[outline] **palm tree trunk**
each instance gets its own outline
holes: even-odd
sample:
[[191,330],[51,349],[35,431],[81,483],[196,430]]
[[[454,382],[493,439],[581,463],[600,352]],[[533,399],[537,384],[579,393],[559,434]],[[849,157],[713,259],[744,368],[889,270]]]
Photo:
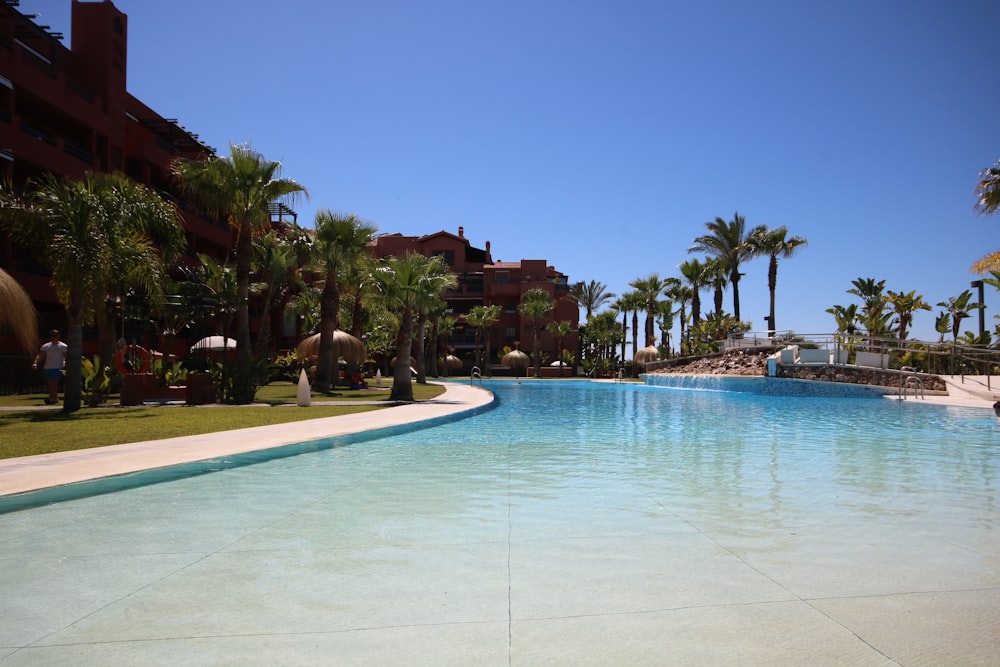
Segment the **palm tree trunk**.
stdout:
[[80,409],[82,401],[82,304],[79,297],[70,297],[71,306],[67,309],[68,328],[67,335],[67,354],[65,370],[64,402],[63,411],[68,412],[74,412]]
[[336,285],[336,272],[329,272],[326,277],[325,285],[321,297],[320,343],[317,363],[316,384],[317,391],[327,393],[336,383],[337,361],[335,357],[333,340],[335,331],[338,325],[339,305],[339,291]]
[[393,383],[390,395],[390,400],[405,401],[413,401],[413,390],[410,377],[411,373],[409,361],[411,354],[413,324],[411,311],[408,307],[402,312],[400,330],[396,350],[396,362],[393,375]]
[[425,366],[426,362],[425,347],[426,315],[420,311],[416,328],[416,339],[414,349],[412,353],[415,359],[417,373],[416,382],[420,384],[426,384],[426,375]]

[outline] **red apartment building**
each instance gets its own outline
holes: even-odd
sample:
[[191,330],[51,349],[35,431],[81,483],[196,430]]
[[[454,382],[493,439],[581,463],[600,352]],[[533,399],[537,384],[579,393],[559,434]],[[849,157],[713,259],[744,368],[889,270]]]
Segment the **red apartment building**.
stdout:
[[[63,37],[19,11],[18,0],[0,0],[0,175],[18,190],[29,180],[48,174],[77,178],[89,171],[121,171],[177,203],[183,216],[191,263],[198,252],[223,260],[233,249],[233,235],[227,223],[183,205],[169,177],[168,166],[173,159],[213,156],[216,152],[172,118],[165,118],[129,93],[126,86],[128,19],[110,0],[95,2],[72,1],[72,48],[63,45]],[[545,290],[557,301],[551,321],[568,320],[577,326],[579,315],[576,303],[562,298],[568,295],[567,277],[542,261],[493,262],[488,241],[485,249],[473,248],[460,227],[457,236],[444,231],[416,238],[389,233],[378,237],[371,247],[376,256],[401,255],[407,252],[442,255],[458,277],[459,287],[446,297],[453,311],[460,316],[476,305],[502,305],[501,319],[488,333],[494,357],[501,348],[520,340],[522,349],[530,353],[533,335],[517,311],[524,292],[537,287]],[[28,248],[22,248],[0,230],[0,267],[12,275],[31,295],[39,312],[40,331],[55,327],[65,330],[65,313],[49,284],[48,273]],[[457,351],[471,351],[475,345],[475,332],[462,322],[450,339]],[[276,323],[272,338],[279,348],[294,348],[296,332]],[[272,213],[273,223],[295,218],[294,212],[280,205]],[[542,349],[554,359],[554,342],[546,331],[542,336]],[[15,350],[14,340],[0,332],[0,352]],[[92,354],[97,332],[85,331],[85,353]],[[577,350],[576,333],[562,342],[565,349]]]
[[[110,0],[72,3],[72,48],[63,45],[63,37],[19,11],[19,0],[0,0],[0,177],[12,183],[16,191],[22,189],[26,181],[49,173],[64,177],[79,177],[88,172],[122,172],[178,203],[184,221],[191,264],[197,252],[224,260],[235,245],[228,223],[189,208],[176,198],[176,190],[169,178],[168,166],[172,159],[214,156],[214,150],[172,118],[165,118],[128,93],[126,84],[128,19]],[[12,275],[30,294],[38,310],[41,332],[56,326],[65,331],[65,314],[49,284],[49,276],[27,248],[21,248],[0,230],[0,267]],[[13,340],[0,334],[0,351],[14,351]],[[294,218],[294,212],[280,206],[272,214]],[[85,330],[85,349],[94,343],[94,332]],[[287,346],[295,345],[293,337],[278,342]]]
[[[498,322],[487,331],[493,357],[489,363],[498,364],[498,352],[505,346],[512,346],[520,340],[522,350],[531,354],[534,334],[529,321],[522,319],[518,309],[525,293],[537,287],[545,291],[556,301],[553,313],[545,323],[569,320],[575,332],[562,341],[563,349],[576,350],[579,307],[574,299],[569,298],[569,285],[567,277],[543,260],[522,260],[514,262],[493,261],[490,242],[486,242],[485,249],[475,248],[465,236],[463,227],[459,227],[457,235],[444,231],[422,236],[404,236],[400,234],[382,234],[371,243],[372,254],[377,257],[402,256],[409,252],[428,256],[441,255],[458,279],[458,287],[447,294],[446,299],[453,313],[461,318],[477,305],[500,305],[501,313]],[[475,349],[476,331],[462,319],[449,338],[449,343],[463,359],[471,358],[471,354],[463,354]],[[548,353],[550,362],[556,360],[556,343],[548,331],[543,331],[540,342],[543,353]]]

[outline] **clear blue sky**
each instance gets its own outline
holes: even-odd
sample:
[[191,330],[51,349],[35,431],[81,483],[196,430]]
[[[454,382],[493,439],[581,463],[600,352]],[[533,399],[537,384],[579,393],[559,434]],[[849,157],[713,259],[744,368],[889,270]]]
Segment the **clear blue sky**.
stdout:
[[[919,292],[932,305],[969,288],[971,262],[1000,246],[1000,218],[976,218],[972,209],[977,175],[1000,158],[1000,89],[996,77],[1000,1],[850,0],[834,3],[719,0],[712,2],[458,0],[337,2],[233,0],[114,0],[129,17],[128,78],[130,92],[164,116],[174,118],[225,156],[230,142],[248,142],[309,189],[310,199],[295,206],[305,227],[320,208],[353,213],[376,223],[382,233],[421,234],[463,228],[474,246],[490,241],[495,260],[546,259],[573,281],[599,280],[618,293],[651,272],[673,276],[706,221],[740,212],[750,225],[784,226],[810,244],[778,267],[777,326],[802,333],[831,332],[835,323],[825,309],[857,300],[846,293],[855,277],[885,278],[887,290]],[[761,330],[768,307],[766,258],[747,263],[740,286],[742,317]],[[20,9],[70,36],[70,0],[22,0]],[[917,314],[913,335],[936,340],[931,311]],[[987,329],[1000,309],[1000,294],[987,287]]]

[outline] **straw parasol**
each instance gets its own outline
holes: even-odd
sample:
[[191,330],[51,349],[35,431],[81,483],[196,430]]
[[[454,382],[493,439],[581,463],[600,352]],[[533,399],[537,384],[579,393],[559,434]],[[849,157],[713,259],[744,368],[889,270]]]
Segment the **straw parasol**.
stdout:
[[502,365],[506,366],[513,369],[517,369],[523,371],[527,369],[530,359],[528,355],[518,349],[515,349],[503,356],[501,361]]
[[644,364],[650,362],[659,360],[659,352],[656,346],[651,345],[637,351],[634,357],[634,362],[637,364]]
[[[348,362],[362,363],[366,358],[366,351],[363,343],[357,338],[339,329],[335,329],[333,335],[334,354],[337,359],[341,358]],[[303,339],[296,348],[297,356],[301,359],[312,356],[318,356],[319,352],[321,334],[317,333]]]
[[12,276],[0,269],[0,326],[6,326],[12,330],[16,338],[25,351],[30,353],[34,352],[38,344],[37,325],[37,312],[30,297]]
[[445,363],[449,371],[455,371],[463,369],[463,361],[459,358],[454,355],[449,354],[445,358]]

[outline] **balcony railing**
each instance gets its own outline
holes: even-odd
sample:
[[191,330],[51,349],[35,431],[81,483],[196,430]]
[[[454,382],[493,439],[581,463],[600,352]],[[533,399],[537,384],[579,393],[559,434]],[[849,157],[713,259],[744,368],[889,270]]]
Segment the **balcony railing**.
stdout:
[[64,152],[88,164],[94,164],[94,155],[89,151],[67,140],[64,140]]

